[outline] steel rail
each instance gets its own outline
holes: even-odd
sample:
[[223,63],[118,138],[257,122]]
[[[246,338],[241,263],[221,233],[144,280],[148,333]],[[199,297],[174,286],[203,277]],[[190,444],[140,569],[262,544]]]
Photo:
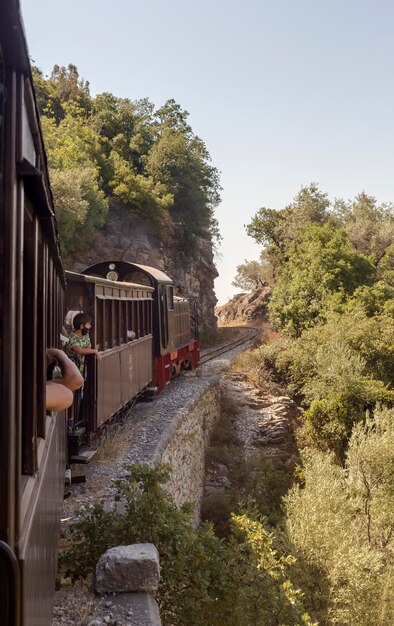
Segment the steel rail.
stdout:
[[255,338],[261,331],[261,329],[253,327],[236,327],[247,331],[244,336],[230,341],[217,347],[205,350],[201,353],[200,364],[201,365],[229,351],[234,348]]

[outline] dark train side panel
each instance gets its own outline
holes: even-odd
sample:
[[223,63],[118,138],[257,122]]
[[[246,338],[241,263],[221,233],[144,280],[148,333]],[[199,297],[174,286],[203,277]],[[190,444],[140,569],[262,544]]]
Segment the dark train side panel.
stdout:
[[41,480],[28,479],[26,483],[22,503],[22,533],[19,551],[19,556],[22,568],[24,582],[22,602],[23,610],[23,623],[32,626],[40,626],[51,623],[52,615],[52,602],[43,601],[42,588],[48,589],[48,594],[53,594],[57,568],[57,554],[53,547],[57,545],[59,524],[59,496],[64,490],[64,472],[66,438],[65,417],[63,412],[47,418],[47,434],[45,440],[40,441],[38,449]]
[[46,347],[59,345],[65,283],[46,167],[46,163],[27,50],[19,14],[19,1],[3,0],[0,4],[0,164],[1,168],[0,185],[0,433],[0,539],[17,558],[18,566],[12,571],[1,566],[4,550],[0,559],[0,624],[8,624],[10,606],[2,592],[14,589],[16,597],[17,624],[22,626],[51,625],[54,588],[53,571],[57,556],[57,538],[63,497],[65,416],[60,414],[47,418],[45,412]]

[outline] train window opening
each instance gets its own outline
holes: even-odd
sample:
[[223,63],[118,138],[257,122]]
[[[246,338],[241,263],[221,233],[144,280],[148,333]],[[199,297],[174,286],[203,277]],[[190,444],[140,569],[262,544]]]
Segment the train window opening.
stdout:
[[146,334],[151,334],[151,318],[150,314],[151,308],[151,303],[148,299],[146,302],[145,314],[146,316]]
[[32,212],[26,204],[24,214],[23,249],[23,339],[22,346],[23,350],[22,369],[22,426],[21,430],[22,442],[21,469],[23,474],[33,475],[37,469],[37,379],[37,303],[38,247],[38,226]]
[[120,316],[120,344],[123,344],[127,342],[127,310],[126,301],[122,300],[121,300],[119,304]]
[[45,438],[46,415],[45,398],[46,370],[46,345],[47,323],[45,302],[47,298],[46,272],[47,262],[47,246],[43,241],[40,233],[38,252],[38,286],[37,329],[38,352],[37,354],[37,409],[38,413],[37,424],[37,433],[39,437]]
[[140,329],[140,335],[141,337],[145,336],[145,324],[144,305],[144,301],[140,301],[139,304],[139,309]]
[[167,291],[167,300],[168,310],[174,310],[174,293],[173,286],[167,286],[166,293]]
[[113,300],[112,303],[113,316],[112,331],[112,347],[120,346],[120,336],[119,319],[120,315],[119,308],[119,300]]
[[137,301],[133,301],[132,303],[133,313],[133,330],[137,338],[139,337],[138,332],[138,312]]
[[104,350],[111,348],[111,335],[112,313],[112,302],[109,300],[104,300],[104,325],[105,323],[104,330]]
[[95,327],[97,349],[101,351],[105,351],[105,302],[103,299],[97,298],[96,303],[96,329]]

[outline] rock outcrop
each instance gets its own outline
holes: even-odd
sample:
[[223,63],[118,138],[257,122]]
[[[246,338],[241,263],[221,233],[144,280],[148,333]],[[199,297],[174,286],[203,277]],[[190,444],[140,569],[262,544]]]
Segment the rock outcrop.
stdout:
[[215,311],[219,325],[234,324],[260,324],[265,322],[267,317],[267,307],[271,294],[271,288],[267,286],[258,289],[251,293],[241,293],[234,296],[229,302],[222,306],[216,307]]

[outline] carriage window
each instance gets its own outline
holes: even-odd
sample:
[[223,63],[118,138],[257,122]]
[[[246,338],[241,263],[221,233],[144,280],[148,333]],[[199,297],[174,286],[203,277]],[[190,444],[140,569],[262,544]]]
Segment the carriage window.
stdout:
[[104,350],[105,332],[105,301],[97,297],[96,302],[96,326],[95,330],[96,336],[96,345],[98,350],[102,351]]
[[145,302],[140,300],[139,304],[139,308],[140,326],[140,336],[145,336],[146,332],[145,331],[145,319],[144,308]]
[[120,339],[119,316],[120,315],[119,310],[119,304],[120,304],[118,300],[113,300],[112,303],[113,318],[112,325],[112,347],[118,346],[120,342],[119,339]]
[[38,225],[32,213],[26,206],[24,216],[24,230],[23,281],[23,349],[24,357],[22,363],[22,385],[23,391],[22,404],[22,472],[26,474],[34,474],[37,468],[37,372],[37,287]]
[[121,344],[126,343],[127,339],[126,337],[127,323],[127,309],[126,305],[127,305],[126,301],[121,301],[119,302],[120,310],[120,342]]
[[105,322],[104,331],[105,331],[104,338],[104,350],[111,348],[111,338],[112,316],[112,301],[108,300],[104,300],[104,309],[105,313],[104,318]]
[[151,307],[151,303],[148,299],[145,303],[145,320],[146,318],[145,324],[146,330],[146,334],[151,334],[151,322],[150,315]]
[[166,291],[164,286],[161,286],[159,294],[160,319],[161,343],[162,347],[166,349],[168,342],[168,325],[167,308],[167,304]]

